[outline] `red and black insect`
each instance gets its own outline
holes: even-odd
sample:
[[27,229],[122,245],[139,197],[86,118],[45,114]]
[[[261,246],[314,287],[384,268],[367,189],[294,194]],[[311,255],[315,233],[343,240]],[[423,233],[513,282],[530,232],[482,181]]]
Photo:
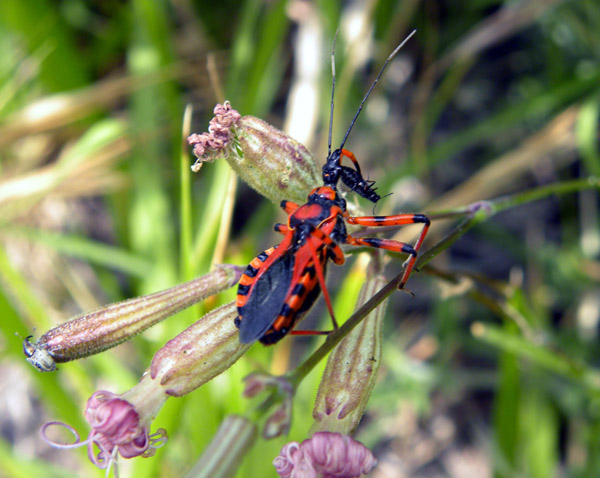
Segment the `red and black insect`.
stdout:
[[[429,227],[430,220],[422,214],[401,214],[389,216],[370,216],[358,217],[350,216],[346,209],[346,202],[336,190],[340,180],[349,188],[375,204],[381,198],[375,191],[374,182],[363,178],[358,162],[353,153],[343,147],[365,102],[388,64],[405,42],[410,38],[411,34],[389,56],[361,103],[339,148],[331,153],[331,144],[333,109],[333,94],[335,87],[335,72],[333,79],[328,156],[323,169],[323,186],[312,189],[304,206],[283,200],[280,205],[288,215],[287,224],[276,224],[274,230],[284,235],[282,242],[258,255],[248,266],[239,283],[236,303],[239,315],[234,321],[239,330],[240,342],[248,344],[257,340],[266,345],[273,344],[280,340],[288,333],[299,335],[326,334],[326,331],[292,331],[294,325],[303,318],[322,291],[335,329],[337,325],[325,281],[326,271],[329,259],[340,266],[346,261],[339,244],[374,247],[409,254],[399,288],[403,288],[411,273],[419,250]],[[405,225],[417,223],[424,225],[415,246],[393,240],[376,238],[355,238],[347,232],[345,223],[372,227]],[[354,168],[342,165],[341,160],[345,157],[353,163]]]

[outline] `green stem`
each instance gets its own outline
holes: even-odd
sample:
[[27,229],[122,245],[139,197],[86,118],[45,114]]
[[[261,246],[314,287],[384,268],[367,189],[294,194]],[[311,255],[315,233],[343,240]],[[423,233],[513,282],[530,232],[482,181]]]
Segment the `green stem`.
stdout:
[[[180,222],[181,226],[180,243],[180,275],[185,281],[191,280],[193,276],[193,272],[190,259],[192,247],[192,218],[191,195],[191,180],[190,157],[186,143],[180,153]],[[189,133],[192,111],[191,105],[187,105],[184,114],[183,127],[184,137]]]
[[494,200],[490,201],[494,206],[494,214],[507,209],[547,197],[554,194],[559,195],[575,192],[587,189],[600,189],[600,178],[593,176],[586,178],[556,183],[528,190],[523,192],[501,197]]
[[449,233],[446,237],[429,249],[421,253],[415,264],[415,269],[422,267],[439,254],[448,248],[470,229],[477,224],[486,220],[498,213],[514,207],[538,200],[553,195],[562,195],[587,189],[600,188],[600,178],[592,176],[587,178],[556,183],[501,197],[491,200],[475,202],[469,205],[449,210],[435,212],[429,215],[435,218],[449,217],[457,215],[469,215]]
[[471,327],[472,334],[477,338],[500,349],[529,359],[544,368],[556,374],[581,383],[597,397],[600,392],[600,375],[595,371],[589,371],[582,365],[559,351],[550,349],[542,345],[533,343],[528,339],[522,336],[508,334],[498,326],[476,322]]
[[286,376],[295,389],[303,378],[334,348],[338,345],[341,340],[371,312],[396,290],[401,280],[403,274],[401,272],[389,282],[367,302],[361,307],[339,328],[328,335],[326,340],[317,350],[292,372]]

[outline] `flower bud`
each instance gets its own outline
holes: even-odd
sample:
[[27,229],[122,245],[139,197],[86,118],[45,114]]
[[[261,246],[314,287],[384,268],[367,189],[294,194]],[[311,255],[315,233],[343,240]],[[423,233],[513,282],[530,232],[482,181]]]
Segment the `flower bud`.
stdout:
[[150,369],[151,377],[164,389],[166,394],[172,396],[182,396],[192,391],[229,368],[249,348],[251,344],[240,344],[238,336],[238,330],[234,324],[234,320],[237,315],[237,308],[233,302],[212,311],[164,345],[154,356]]
[[231,265],[221,265],[211,272],[193,280],[156,293],[108,305],[97,310],[77,317],[58,326],[45,333],[34,345],[27,337],[24,341],[23,349],[28,361],[40,371],[54,371],[57,363],[67,362],[98,353],[122,343],[151,326],[207,297],[230,287],[238,282],[241,272],[239,267]]
[[245,386],[243,394],[248,398],[256,396],[260,393],[270,391],[275,403],[266,420],[262,433],[264,439],[272,439],[288,433],[291,425],[293,400],[295,391],[293,386],[286,377],[280,376],[275,376],[265,373],[255,372],[244,378]]
[[[319,387],[313,411],[314,423],[312,432],[323,430],[348,434],[353,434],[363,414],[376,379],[381,359],[382,325],[386,301],[374,310],[340,342],[330,355]],[[383,276],[377,276],[367,280],[360,292],[356,307],[357,309],[369,300],[385,283]]]
[[262,120],[252,116],[241,117],[237,111],[232,109],[228,101],[222,105],[218,104],[214,110],[215,117],[211,120],[208,133],[193,134],[188,137],[188,143],[194,147],[194,153],[198,159],[192,169],[197,172],[202,162],[222,157],[226,159],[234,171],[255,190],[276,204],[285,199],[304,204],[310,191],[320,184],[320,170],[310,152],[301,144],[283,132]]

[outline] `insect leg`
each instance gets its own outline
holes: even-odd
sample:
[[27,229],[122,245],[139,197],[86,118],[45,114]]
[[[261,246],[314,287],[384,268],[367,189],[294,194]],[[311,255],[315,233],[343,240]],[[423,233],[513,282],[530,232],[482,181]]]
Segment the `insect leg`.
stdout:
[[306,330],[292,330],[289,335],[327,335],[333,331],[326,331]]
[[288,215],[291,214],[299,208],[299,205],[287,200],[283,200],[280,202],[280,206]]
[[284,235],[288,233],[289,231],[289,227],[288,229],[287,225],[281,223],[277,223],[275,224],[274,225],[274,231],[280,233]]
[[347,217],[346,221],[351,224],[375,227],[414,224],[416,223],[423,224],[423,228],[414,246],[394,240],[374,238],[356,238],[348,235],[347,239],[347,243],[351,245],[374,247],[397,252],[401,252],[409,254],[409,258],[405,263],[405,270],[398,288],[403,289],[411,273],[419,251],[430,225],[430,221],[425,215],[419,214],[399,214],[390,216],[381,216]]
[[331,254],[333,255],[332,259],[337,265],[341,265],[345,263],[345,258],[343,252],[339,246],[326,234],[322,230],[318,229],[314,229],[311,233],[312,237],[317,239],[323,243]]
[[[334,313],[327,287],[326,286],[323,269],[323,262],[327,260],[327,256],[325,255],[324,259],[320,259],[317,255],[317,251],[312,241],[313,237],[309,237],[306,244],[310,251],[317,276],[318,281],[322,291],[329,312],[332,320],[334,329],[338,329],[338,325]],[[312,232],[318,231],[322,233],[322,231],[316,229]],[[343,253],[341,257],[343,258]]]

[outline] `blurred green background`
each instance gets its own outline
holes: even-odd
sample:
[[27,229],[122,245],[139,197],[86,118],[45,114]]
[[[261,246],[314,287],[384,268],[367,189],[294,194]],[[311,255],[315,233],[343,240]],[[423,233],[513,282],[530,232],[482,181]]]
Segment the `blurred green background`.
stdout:
[[[374,74],[392,49],[415,27],[418,32],[389,67],[345,145],[359,157],[364,174],[377,181],[380,194],[394,193],[377,205],[377,213],[445,210],[548,184],[600,176],[598,120],[600,101],[600,4],[596,1],[369,1],[365,2],[247,1],[163,1],[3,0],[0,4],[0,436],[0,477],[103,476],[87,460],[86,450],[56,452],[39,439],[39,427],[48,420],[61,419],[87,434],[82,412],[86,399],[98,388],[120,393],[134,385],[157,349],[211,307],[234,299],[234,289],[172,318],[126,344],[98,356],[60,366],[58,373],[40,374],[24,361],[19,335],[40,334],[71,316],[107,303],[159,290],[204,273],[214,263],[247,264],[257,253],[279,241],[271,224],[286,221],[283,213],[240,182],[233,198],[235,181],[223,160],[207,165],[196,175],[188,171],[193,159],[183,137],[206,129],[215,102],[227,99],[243,114],[258,116],[287,131],[308,146],[319,160],[325,159],[331,82],[330,55],[334,34],[339,28],[334,146],[339,142]],[[579,187],[579,191],[527,202],[478,225],[409,281],[416,298],[395,293],[388,308],[382,369],[357,438],[372,449],[380,462],[372,477],[600,477],[600,381],[598,337],[600,314],[600,241],[598,189]],[[195,463],[226,413],[244,413],[250,405],[241,397],[242,377],[257,368],[281,373],[302,360],[322,338],[291,338],[269,349],[258,345],[226,373],[184,398],[169,400],[154,424],[167,429],[171,440],[152,459],[120,460],[121,476],[180,476]],[[286,441],[306,439],[319,373],[316,369],[299,388],[290,436],[266,442],[259,440],[241,466],[238,477],[275,477],[271,462]],[[361,276],[350,274],[352,258],[346,267],[330,271],[330,283],[338,318],[348,317]],[[439,240],[453,223],[435,220],[425,247]],[[190,128],[183,120],[186,103],[194,107]],[[387,274],[399,272],[403,257],[389,263]],[[311,318],[328,317],[320,300]],[[401,237],[412,241],[418,231],[410,228]]]

